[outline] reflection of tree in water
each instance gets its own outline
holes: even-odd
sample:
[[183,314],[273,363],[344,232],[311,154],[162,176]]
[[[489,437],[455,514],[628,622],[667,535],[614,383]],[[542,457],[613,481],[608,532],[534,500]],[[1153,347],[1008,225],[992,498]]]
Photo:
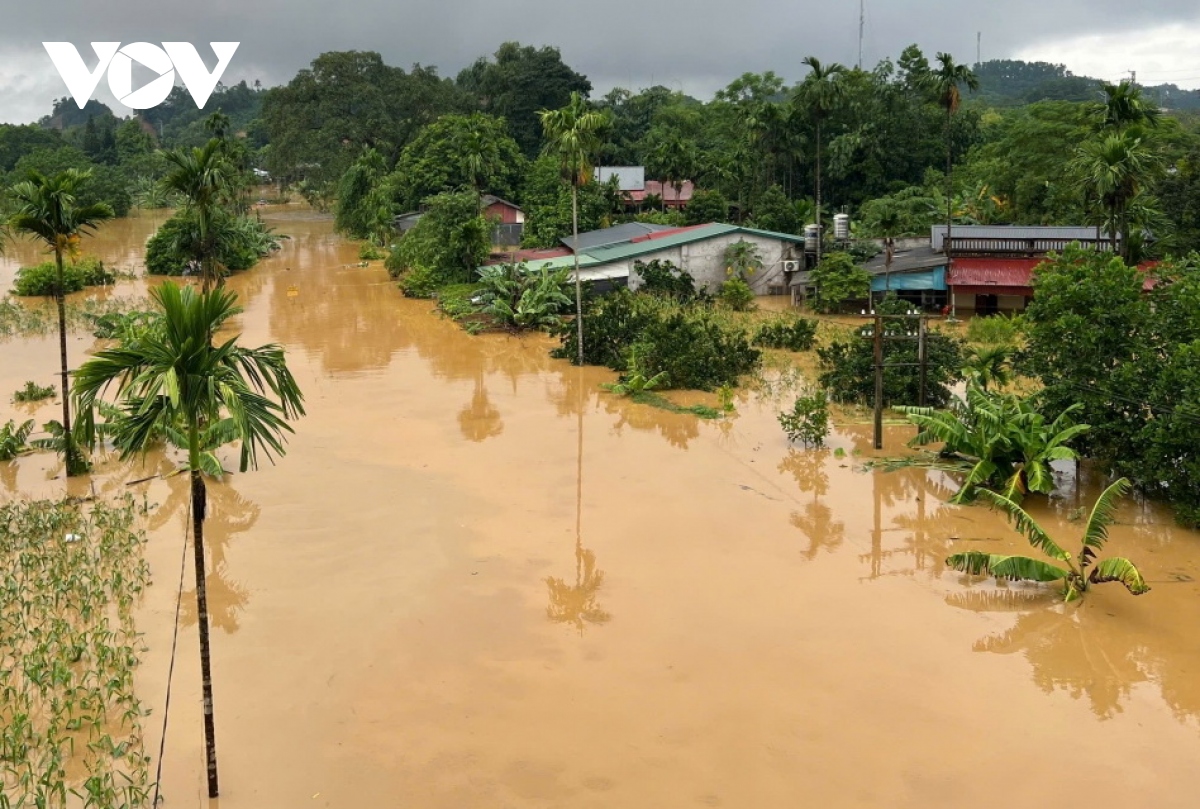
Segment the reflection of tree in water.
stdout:
[[547,617],[554,622],[574,625],[582,635],[586,624],[601,624],[610,621],[610,614],[603,610],[597,602],[598,593],[603,583],[604,573],[596,567],[595,554],[577,542],[575,551],[576,563],[576,577],[573,585],[563,579],[552,577],[546,579],[550,602],[547,608]]
[[795,479],[801,491],[812,493],[812,500],[803,506],[801,510],[792,512],[790,522],[809,539],[809,548],[803,553],[807,559],[814,559],[820,550],[832,551],[841,545],[845,537],[845,527],[843,521],[834,521],[832,510],[818,499],[828,493],[828,477],[825,471],[825,465],[831,454],[827,449],[798,450],[793,447],[778,466],[778,471],[790,473]]
[[[210,481],[208,485],[207,514],[205,522],[205,538],[206,560],[209,566],[206,582],[210,624],[232,634],[239,629],[238,616],[248,602],[249,592],[231,577],[225,555],[230,541],[234,535],[247,531],[257,522],[261,511],[258,505],[246,499],[228,485]],[[190,529],[190,481],[186,473],[169,477],[170,494],[151,519],[151,528],[161,528],[173,516],[180,516],[181,530]],[[182,625],[191,626],[197,622],[195,590],[185,590],[181,609]]]
[[681,449],[686,449],[689,441],[698,437],[700,418],[691,414],[676,414],[648,405],[636,403],[626,398],[613,395],[604,398],[605,413],[618,415],[618,419],[613,425],[612,430],[618,435],[627,426],[640,431],[656,431],[672,445]]
[[1164,700],[1179,719],[1200,717],[1200,685],[1181,662],[1178,649],[1169,650],[1167,658],[1158,647],[1162,639],[1135,636],[1133,627],[1105,620],[1105,614],[1086,605],[1074,607],[1054,607],[1059,598],[1053,588],[1013,587],[984,592],[970,591],[947,597],[947,604],[979,612],[997,612],[1035,609],[1019,615],[1010,630],[981,638],[973,646],[973,651],[1000,654],[1020,653],[1032,667],[1033,680],[1047,695],[1061,689],[1075,699],[1087,698],[1094,713],[1105,720],[1123,711],[1122,703],[1139,683],[1157,684]]
[[493,407],[488,399],[483,377],[483,369],[480,365],[470,403],[459,412],[458,417],[461,432],[469,441],[478,442],[499,435],[503,430],[503,422],[498,411]]
[[585,623],[600,624],[607,622],[611,617],[595,602],[605,574],[596,567],[595,553],[584,548],[582,541],[582,518],[584,425],[583,412],[585,390],[583,386],[584,370],[576,366],[574,373],[577,383],[574,389],[578,397],[576,410],[577,420],[577,467],[575,545],[576,574],[574,587],[561,579],[550,577],[546,579],[550,602],[547,608],[547,618],[557,623],[569,623],[577,627],[582,637]]

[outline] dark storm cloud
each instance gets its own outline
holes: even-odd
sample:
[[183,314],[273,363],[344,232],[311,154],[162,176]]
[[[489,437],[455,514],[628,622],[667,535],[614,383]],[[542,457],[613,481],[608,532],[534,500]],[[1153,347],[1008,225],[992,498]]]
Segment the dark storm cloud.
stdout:
[[[449,76],[506,40],[559,46],[567,62],[590,77],[600,91],[615,85],[639,87],[657,83],[705,96],[743,72],[772,69],[792,82],[802,77],[801,59],[808,54],[853,65],[857,58],[858,0],[611,0],[602,4],[544,0],[452,0],[420,3],[391,0],[112,0],[87,3],[19,2],[6,4],[0,39],[0,120],[26,119],[46,110],[50,98],[66,93],[40,43],[45,40],[70,40],[90,57],[89,41],[234,40],[242,43],[224,80],[259,79],[267,85],[285,81],[324,50],[378,50],[394,65],[433,64]],[[976,32],[983,31],[983,58],[1002,58],[1035,45],[1050,47],[1057,41],[1084,34],[1122,32],[1129,37],[1170,22],[1200,27],[1200,6],[1193,0],[1151,0],[1137,4],[1114,0],[1045,1],[919,0],[889,3],[867,0],[863,63],[869,66],[915,41],[930,55],[944,49],[966,63],[975,61]]]

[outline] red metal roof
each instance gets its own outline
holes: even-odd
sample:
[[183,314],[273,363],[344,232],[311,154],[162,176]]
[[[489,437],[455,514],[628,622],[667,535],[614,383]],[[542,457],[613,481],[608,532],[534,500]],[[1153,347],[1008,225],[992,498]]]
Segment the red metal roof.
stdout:
[[1045,259],[1039,258],[954,258],[947,277],[947,285],[957,287],[967,286],[978,287],[996,286],[1011,287],[1031,287],[1033,269]]
[[[1043,262],[1044,258],[1005,258],[965,257],[954,258],[947,279],[948,286],[957,287],[1019,287],[1032,288],[1033,269]],[[1145,274],[1158,265],[1158,261],[1149,261],[1139,264],[1138,269]],[[1143,290],[1148,291],[1157,284],[1157,279],[1147,276],[1143,284]]]

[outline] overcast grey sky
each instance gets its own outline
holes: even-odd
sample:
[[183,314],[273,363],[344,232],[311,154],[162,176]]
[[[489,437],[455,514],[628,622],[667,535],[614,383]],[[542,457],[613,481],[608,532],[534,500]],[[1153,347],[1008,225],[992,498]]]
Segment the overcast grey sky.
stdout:
[[[94,60],[89,41],[192,41],[212,67],[210,41],[241,41],[224,82],[260,79],[265,86],[285,82],[323,50],[377,50],[392,65],[433,64],[449,76],[506,40],[560,47],[568,64],[587,75],[600,93],[616,85],[638,88],[660,83],[705,98],[742,72],[774,70],[790,82],[802,78],[801,59],[808,54],[853,65],[857,60],[859,0],[608,0],[602,3],[553,0],[226,0],[7,0],[0,23],[0,121],[29,122],[49,112],[51,100],[68,93],[40,42],[50,40],[74,42],[87,61]],[[1021,58],[1065,63],[1073,72],[1115,80],[1137,69],[1139,82],[1200,86],[1200,3],[1195,0],[923,0],[866,0],[862,59],[867,67],[915,42],[929,54],[947,50],[966,63],[976,61],[976,32],[982,32],[982,58]],[[96,97],[114,106],[103,79]]]

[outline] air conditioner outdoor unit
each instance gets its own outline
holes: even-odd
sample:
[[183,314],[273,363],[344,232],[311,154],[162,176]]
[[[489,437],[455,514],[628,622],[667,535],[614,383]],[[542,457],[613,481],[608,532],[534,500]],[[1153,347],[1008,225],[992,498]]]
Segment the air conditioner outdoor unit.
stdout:
[[796,272],[799,268],[799,262],[796,260],[784,260],[782,263],[784,272]]

